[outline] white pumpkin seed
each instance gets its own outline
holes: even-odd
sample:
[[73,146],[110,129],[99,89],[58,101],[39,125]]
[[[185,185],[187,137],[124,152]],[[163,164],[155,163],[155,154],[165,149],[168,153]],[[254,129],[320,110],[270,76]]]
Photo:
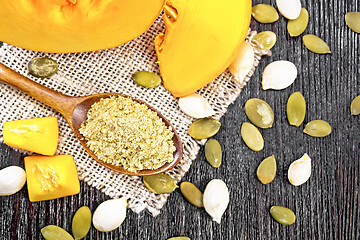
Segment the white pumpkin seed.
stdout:
[[126,216],[127,201],[125,197],[118,199],[112,199],[102,202],[96,209],[93,215],[93,217],[92,221],[95,228],[100,231],[104,232],[111,231],[117,228],[121,225],[124,220]]
[[20,167],[16,166],[10,166],[0,170],[0,196],[4,196],[13,194],[21,190],[24,185],[26,181],[26,174],[24,170]]
[[233,75],[236,81],[241,82],[242,82],[253,66],[254,62],[254,51],[253,49],[248,42],[244,42],[241,47],[237,56],[233,62],[232,62],[228,68],[229,70]]
[[220,224],[222,215],[223,215],[229,203],[229,193],[228,189],[226,185],[222,180],[218,179],[212,179],[207,185],[204,191],[203,197],[203,201],[204,207],[206,211],[213,219],[215,221],[219,224]]
[[345,21],[348,27],[352,30],[357,33],[360,33],[360,12],[348,12],[345,16]]
[[280,12],[285,18],[290,19],[296,19],[299,17],[301,10],[301,4],[300,0],[276,0],[277,7]]
[[292,185],[297,186],[301,185],[307,181],[310,177],[311,173],[311,160],[309,156],[305,153],[301,158],[293,162],[290,166],[288,170],[288,177],[289,181]]
[[291,85],[295,80],[297,76],[297,69],[295,65],[291,62],[282,60],[278,61],[273,62],[266,66],[263,73],[262,80],[262,86],[263,90],[272,89],[279,90],[284,89]]
[[179,106],[182,111],[189,116],[195,118],[205,118],[211,116],[215,114],[215,112],[210,105],[206,99],[200,95],[195,93],[194,93],[187,96],[179,98]]
[[297,19],[293,20],[289,20],[287,24],[287,29],[291,37],[295,37],[301,35],[306,29],[308,25],[309,17],[308,11],[304,8],[302,8],[301,11],[300,15]]

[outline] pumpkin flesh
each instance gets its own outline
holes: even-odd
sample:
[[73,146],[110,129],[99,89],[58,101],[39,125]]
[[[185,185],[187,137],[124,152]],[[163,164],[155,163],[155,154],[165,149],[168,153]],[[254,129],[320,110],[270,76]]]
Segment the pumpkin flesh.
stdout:
[[216,0],[167,0],[165,4],[165,13],[163,17],[166,29],[165,34],[158,35],[155,40],[155,47],[159,61],[160,71],[164,82],[164,86],[176,97],[180,97],[188,95],[199,89],[209,83],[222,73],[231,63],[234,59],[247,34],[249,28],[251,12],[251,0],[224,0],[220,2]]
[[57,52],[61,53],[72,52],[81,52],[105,49],[121,45],[139,36],[149,28],[159,15],[164,4],[164,0],[63,0],[0,0],[0,41],[2,41],[22,48],[45,52]]

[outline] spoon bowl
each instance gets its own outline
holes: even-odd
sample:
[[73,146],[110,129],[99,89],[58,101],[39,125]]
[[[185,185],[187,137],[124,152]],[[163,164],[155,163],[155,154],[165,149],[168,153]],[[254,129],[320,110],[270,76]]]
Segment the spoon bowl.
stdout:
[[[143,176],[159,174],[167,171],[174,167],[182,158],[183,150],[181,141],[176,131],[169,121],[158,111],[146,103],[138,99],[123,94],[115,93],[109,93],[97,94],[81,97],[73,97],[57,92],[31,80],[0,63],[0,81],[7,83],[15,87],[33,97],[41,102],[58,111],[67,121],[75,134],[77,138],[84,148],[92,158],[104,166],[117,172],[129,175]],[[131,172],[120,166],[116,166],[105,162],[101,160],[91,151],[87,145],[87,141],[79,131],[82,123],[86,121],[88,111],[93,104],[99,101],[103,98],[108,98],[112,96],[120,96],[118,95],[129,98],[139,103],[144,104],[158,115],[163,121],[167,127],[171,127],[174,134],[173,139],[174,145],[176,149],[174,153],[174,159],[172,162],[164,164],[163,166],[157,169],[146,169],[135,172]]]

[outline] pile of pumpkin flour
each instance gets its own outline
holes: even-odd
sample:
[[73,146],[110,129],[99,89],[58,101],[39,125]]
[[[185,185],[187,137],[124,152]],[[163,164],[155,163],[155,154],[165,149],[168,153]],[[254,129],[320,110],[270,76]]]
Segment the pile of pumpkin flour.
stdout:
[[87,141],[87,145],[90,149],[101,160],[116,166],[122,166],[129,171],[134,172],[145,169],[158,169],[166,163],[174,160],[173,154],[176,149],[172,139],[174,134],[171,127],[167,127],[157,113],[148,108],[145,104],[141,104],[129,98],[120,96],[114,97],[102,99],[92,105],[87,114],[87,120],[81,126],[79,132],[84,136]]
[[[0,49],[0,62],[41,84],[56,91],[73,96],[82,96],[92,94],[110,92],[122,93],[142,100],[162,113],[174,126],[182,141],[184,149],[182,161],[167,173],[179,182],[189,169],[199,150],[200,146],[203,142],[199,142],[191,138],[188,134],[188,128],[194,119],[186,115],[179,109],[177,100],[161,85],[159,87],[147,89],[137,85],[132,79],[132,73],[142,70],[159,73],[153,41],[156,35],[164,31],[163,23],[159,17],[149,30],[134,40],[116,48],[93,52],[66,54],[49,54],[25,50],[4,43]],[[50,116],[54,116],[58,118],[60,134],[57,154],[71,154],[76,162],[79,178],[93,187],[98,189],[113,198],[126,197],[130,208],[137,213],[146,209],[155,216],[160,213],[160,210],[166,202],[168,194],[157,195],[144,188],[141,177],[124,175],[113,171],[101,165],[90,157],[78,141],[66,121],[60,114],[25,94],[5,84],[0,83],[0,121],[1,125],[10,120]],[[213,118],[219,119],[226,112],[228,105],[235,101],[243,87],[251,76],[264,52],[251,42],[255,52],[254,67],[240,83],[236,82],[227,70],[214,81],[198,91],[199,94],[206,98],[216,113]],[[57,61],[59,65],[59,71],[49,79],[43,79],[35,78],[28,74],[26,66],[31,59],[41,56],[47,56]],[[253,36],[253,34],[249,34],[247,40]]]

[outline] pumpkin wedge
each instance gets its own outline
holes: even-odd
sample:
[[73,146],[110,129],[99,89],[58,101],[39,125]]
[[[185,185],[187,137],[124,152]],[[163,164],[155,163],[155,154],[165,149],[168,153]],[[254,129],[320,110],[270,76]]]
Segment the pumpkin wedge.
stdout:
[[55,52],[62,53],[91,51],[105,49],[118,46],[139,36],[149,28],[161,12],[164,4],[164,0],[53,0],[0,0],[0,41],[2,41],[22,48],[45,52]]
[[159,34],[155,40],[155,47],[159,62],[160,72],[162,76],[165,87],[176,97],[180,97],[188,95],[199,89],[209,83],[222,73],[231,63],[237,55],[238,51],[246,36],[249,28],[251,13],[251,0],[166,0],[164,8],[165,12],[163,18],[166,29],[165,33]]

